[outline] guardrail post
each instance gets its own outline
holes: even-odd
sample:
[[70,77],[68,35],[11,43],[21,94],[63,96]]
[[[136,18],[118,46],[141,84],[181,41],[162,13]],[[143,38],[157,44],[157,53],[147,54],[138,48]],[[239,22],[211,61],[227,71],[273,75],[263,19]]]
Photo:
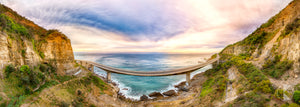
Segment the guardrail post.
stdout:
[[111,72],[107,71],[107,82],[110,83],[111,79]]
[[191,82],[190,77],[190,72],[187,72],[186,75],[186,82],[188,86],[189,86]]

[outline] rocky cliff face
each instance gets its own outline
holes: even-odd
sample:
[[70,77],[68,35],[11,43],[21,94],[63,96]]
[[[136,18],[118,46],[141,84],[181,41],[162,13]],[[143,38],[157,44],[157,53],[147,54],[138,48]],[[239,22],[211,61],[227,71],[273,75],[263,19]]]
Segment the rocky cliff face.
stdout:
[[1,75],[5,65],[12,64],[16,66],[24,65],[28,65],[32,67],[37,66],[42,63],[50,64],[56,68],[58,74],[63,75],[69,72],[73,69],[74,56],[73,53],[70,40],[63,34],[56,30],[46,30],[14,12],[14,11],[3,5],[0,5],[0,48],[0,67]]
[[221,52],[224,54],[231,54],[238,55],[245,54],[249,56],[249,60],[255,65],[260,68],[262,68],[262,65],[266,63],[266,61],[270,60],[274,60],[276,55],[280,55],[282,60],[286,60],[293,61],[293,67],[290,72],[293,76],[297,77],[300,72],[300,15],[300,0],[294,0],[284,9],[278,14],[272,18],[267,22],[246,38],[243,40],[227,47]]

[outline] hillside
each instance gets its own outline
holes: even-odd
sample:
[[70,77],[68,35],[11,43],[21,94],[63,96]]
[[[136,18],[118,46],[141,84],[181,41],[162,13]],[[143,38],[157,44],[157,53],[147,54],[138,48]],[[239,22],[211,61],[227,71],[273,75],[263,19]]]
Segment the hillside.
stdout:
[[[212,105],[215,106],[231,106],[235,107],[246,106],[281,106],[285,107],[288,106],[295,107],[300,106],[295,103],[300,104],[299,96],[300,76],[299,78],[300,70],[300,0],[294,0],[284,9],[281,12],[274,16],[267,22],[263,24],[255,31],[243,40],[228,46],[222,50],[220,54],[222,63],[218,65],[214,65],[213,69],[206,71],[205,74],[208,78],[202,86],[201,99],[206,99],[210,100],[210,103],[200,101],[198,102],[204,106]],[[213,98],[217,95],[222,97],[217,98]]]

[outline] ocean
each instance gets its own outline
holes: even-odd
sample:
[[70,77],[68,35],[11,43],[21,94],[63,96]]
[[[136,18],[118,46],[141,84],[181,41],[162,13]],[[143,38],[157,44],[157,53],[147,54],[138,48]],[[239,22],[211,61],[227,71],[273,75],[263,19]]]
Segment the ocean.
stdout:
[[[140,54],[142,53],[134,54],[105,54],[89,53],[85,53],[79,52],[81,53],[74,53],[76,59],[92,61],[105,65],[117,68],[129,70],[140,71],[154,71],[167,70],[179,68],[186,67],[198,64],[199,62],[203,62],[211,56],[211,54],[176,54],[154,53],[148,53]],[[139,99],[143,94],[147,95],[153,92],[163,92],[171,89],[175,89],[174,85],[179,83],[185,81],[185,75],[164,76],[158,77],[149,77],[133,76],[120,74],[116,74],[112,73],[111,77],[112,81],[119,84],[120,92],[128,98],[135,99]],[[196,71],[191,73],[191,77],[197,74],[205,71],[213,67],[209,65]],[[95,73],[101,76],[106,76],[106,72],[98,68],[95,68]]]

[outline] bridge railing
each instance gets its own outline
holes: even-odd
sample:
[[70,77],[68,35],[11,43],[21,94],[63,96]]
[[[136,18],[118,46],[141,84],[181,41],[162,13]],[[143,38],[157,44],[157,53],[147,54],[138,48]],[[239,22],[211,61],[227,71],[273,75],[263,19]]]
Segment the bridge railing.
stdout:
[[206,61],[208,62],[203,63],[188,67],[176,69],[171,70],[157,71],[147,71],[149,72],[141,71],[133,71],[121,69],[115,68],[108,66],[96,63],[91,61],[77,60],[75,61],[78,63],[87,68],[89,71],[94,72],[94,67],[100,68],[101,69],[107,72],[106,78],[108,83],[109,82],[111,81],[111,73],[115,73],[128,75],[141,76],[164,76],[175,75],[186,74],[186,81],[189,85],[190,83],[190,73],[204,67],[217,61],[217,63],[219,59],[219,55],[216,56],[218,57],[213,59]]

